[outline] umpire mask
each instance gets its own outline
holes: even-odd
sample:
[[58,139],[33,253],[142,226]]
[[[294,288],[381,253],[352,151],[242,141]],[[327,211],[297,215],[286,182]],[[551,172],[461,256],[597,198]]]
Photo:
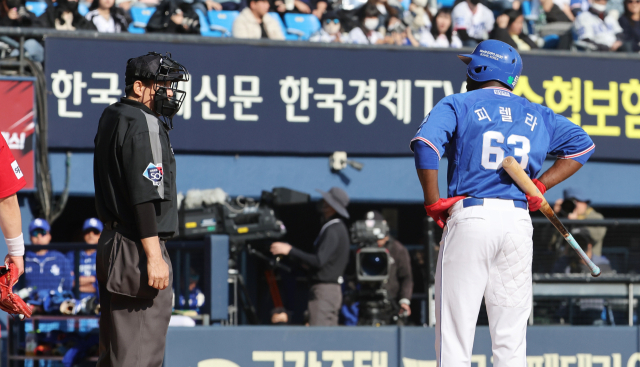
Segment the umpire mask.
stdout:
[[155,112],[164,118],[165,123],[169,126],[169,129],[173,129],[172,119],[181,107],[186,95],[185,91],[178,89],[178,84],[180,81],[185,82],[189,81],[189,74],[185,67],[171,58],[171,55],[167,53],[163,56],[158,54],[160,57],[160,64],[155,77],[156,85],[155,89],[156,91],[154,100]]

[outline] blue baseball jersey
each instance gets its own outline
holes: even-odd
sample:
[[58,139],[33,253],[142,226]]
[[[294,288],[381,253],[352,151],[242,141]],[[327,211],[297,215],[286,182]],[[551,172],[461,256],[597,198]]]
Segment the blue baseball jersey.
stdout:
[[25,287],[33,287],[34,291],[45,290],[58,290],[62,284],[62,291],[72,291],[73,278],[72,271],[72,267],[65,255],[57,251],[49,250],[43,255],[38,255],[33,252],[26,252],[25,257]]
[[536,178],[548,153],[562,159],[574,159],[583,165],[594,151],[595,145],[582,128],[546,107],[532,103],[524,98],[514,95],[506,88],[486,88],[465,93],[447,96],[437,104],[423,122],[411,142],[411,149],[415,143],[423,143],[435,150],[440,159],[446,152],[448,159],[448,169],[447,176],[449,197],[464,195],[471,197],[526,200],[524,193],[518,188],[501,166],[502,159],[513,155],[531,178]]
[[[93,254],[88,255],[86,251],[79,251],[79,276],[96,276],[96,252],[91,253]],[[75,254],[72,250],[67,253],[67,258],[72,269],[74,268],[75,264]],[[80,293],[80,299],[90,296],[95,296],[97,293]],[[96,281],[95,288],[98,289],[98,285]]]

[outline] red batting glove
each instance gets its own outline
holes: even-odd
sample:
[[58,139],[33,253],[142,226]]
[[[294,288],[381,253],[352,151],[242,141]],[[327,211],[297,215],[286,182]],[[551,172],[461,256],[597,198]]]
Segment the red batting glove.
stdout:
[[[526,196],[528,203],[529,210],[533,212],[539,210],[541,206],[542,202],[542,198],[535,196],[531,196],[527,194],[526,195]],[[542,194],[546,193],[547,190],[545,185],[540,181],[536,179],[532,180],[540,192]]]
[[461,200],[465,198],[465,196],[458,196],[450,198],[444,199],[440,199],[433,204],[429,205],[424,205],[427,215],[431,217],[437,223],[440,228],[444,228],[444,223],[448,216],[446,212],[452,205]]

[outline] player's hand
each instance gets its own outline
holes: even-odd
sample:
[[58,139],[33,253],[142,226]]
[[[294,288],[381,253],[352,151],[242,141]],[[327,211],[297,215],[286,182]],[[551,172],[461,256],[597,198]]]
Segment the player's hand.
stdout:
[[169,269],[167,264],[161,256],[158,258],[149,258],[147,262],[147,269],[149,281],[149,286],[159,290],[163,290],[167,288],[169,284]]
[[21,276],[24,272],[24,260],[22,256],[11,256],[7,255],[5,258],[5,264],[13,263],[16,268],[17,268],[19,272],[19,276]]
[[[527,194],[526,195],[529,211],[533,212],[539,210],[541,206],[543,201],[541,197],[535,196],[531,196]],[[540,181],[536,179],[531,180],[536,186],[540,192],[542,194],[546,193],[546,186]]]
[[440,199],[436,202],[430,205],[424,205],[427,215],[434,219],[440,228],[444,228],[444,225],[448,217],[448,213],[447,212],[450,207],[457,202],[465,198],[465,196],[458,196],[450,198],[444,199]]
[[400,314],[403,314],[407,316],[407,317],[411,315],[411,310],[410,306],[404,303],[400,304]]
[[270,250],[273,255],[288,255],[290,252],[292,247],[290,244],[282,242],[275,242],[271,244]]

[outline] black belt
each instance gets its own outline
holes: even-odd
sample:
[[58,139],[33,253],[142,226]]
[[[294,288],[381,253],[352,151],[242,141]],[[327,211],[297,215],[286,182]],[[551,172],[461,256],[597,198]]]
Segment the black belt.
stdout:
[[[467,199],[463,199],[463,207],[465,208],[475,206],[483,206],[484,204],[484,199],[478,198],[465,198]],[[527,201],[521,200],[512,200],[514,205],[514,207],[523,209],[527,210],[528,208]]]

